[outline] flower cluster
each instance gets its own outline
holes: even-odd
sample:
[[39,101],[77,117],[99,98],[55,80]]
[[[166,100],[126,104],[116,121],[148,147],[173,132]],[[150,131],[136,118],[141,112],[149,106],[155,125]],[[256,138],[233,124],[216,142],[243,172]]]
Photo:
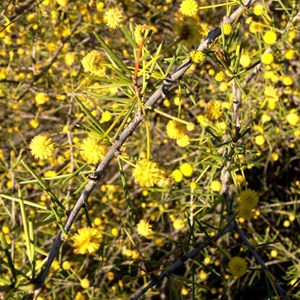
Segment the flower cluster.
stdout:
[[191,164],[187,163],[183,163],[180,167],[179,169],[175,169],[172,173],[172,177],[175,181],[176,182],[180,182],[182,181],[184,177],[186,177],[188,178],[192,176],[194,172],[194,170]]
[[160,168],[158,164],[155,162],[145,159],[138,161],[132,173],[135,181],[137,183],[142,187],[146,187],[147,188],[152,187],[155,185],[157,185],[164,188],[170,186],[170,180],[168,177],[167,173],[164,169]]
[[35,136],[31,141],[29,147],[33,156],[37,159],[45,160],[53,156],[55,147],[54,148],[54,143],[52,139],[46,135],[44,134],[40,134],[42,135]]
[[225,35],[230,35],[232,31],[232,27],[231,24],[225,23],[223,25],[222,23],[221,30],[222,28],[222,33]]
[[215,80],[219,82],[223,81],[226,75],[225,74],[223,71],[219,71],[215,76]]
[[148,222],[143,219],[141,219],[137,225],[137,230],[138,234],[142,236],[147,238],[151,238],[152,237],[154,233],[152,229],[152,225],[148,223]]
[[102,235],[97,229],[89,227],[86,227],[79,229],[77,234],[76,234],[72,237],[74,250],[74,253],[79,254],[92,254],[96,252],[99,248],[101,243],[102,237]]
[[35,101],[37,106],[43,105],[44,104],[48,102],[49,100],[49,96],[42,92],[38,93],[37,93],[35,97]]
[[222,105],[220,101],[213,100],[209,102],[206,109],[206,115],[208,119],[213,120],[217,120],[221,117],[222,113]]
[[229,271],[232,275],[236,277],[240,277],[244,275],[247,271],[247,261],[243,258],[239,257],[235,256],[237,257],[234,257],[230,260],[228,265]]
[[183,0],[180,6],[180,7],[179,11],[184,15],[190,17],[195,17],[197,13],[198,9],[198,5],[196,1],[194,0]]
[[187,132],[187,127],[183,124],[173,120],[170,120],[167,125],[166,128],[167,134],[171,139],[175,139],[180,147],[185,147],[189,145],[190,143],[190,139],[188,135],[186,134]]
[[81,62],[85,72],[90,73],[94,75],[100,76],[104,76],[105,75],[106,67],[105,68],[103,57],[100,52],[96,50],[92,50],[92,51],[82,58]]
[[101,144],[97,138],[91,137],[87,137],[89,138],[84,139],[80,147],[80,153],[83,159],[89,164],[96,164],[100,162],[103,159],[107,152],[107,148],[105,145]]
[[206,57],[206,56],[203,52],[199,50],[194,50],[196,51],[192,51],[189,55],[191,59],[194,63],[200,63],[204,62],[204,61]]
[[239,209],[238,216],[243,218],[247,220],[248,219],[250,219],[253,215],[253,211],[252,211],[256,206],[258,202],[259,198],[258,193],[250,189],[245,189],[247,190],[242,191],[239,196]]
[[104,15],[104,22],[110,29],[114,30],[120,27],[122,23],[123,19],[123,14],[121,10],[117,7],[115,7],[107,10]]

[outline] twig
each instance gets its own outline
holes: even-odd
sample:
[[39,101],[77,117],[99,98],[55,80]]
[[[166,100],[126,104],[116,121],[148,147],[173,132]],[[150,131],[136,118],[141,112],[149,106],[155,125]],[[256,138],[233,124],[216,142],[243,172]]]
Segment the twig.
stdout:
[[[246,236],[244,232],[239,226],[235,220],[234,222],[234,226],[236,230],[239,234],[244,243],[252,254],[256,260],[258,264],[262,267],[263,270],[268,270],[268,268],[261,257],[259,255],[254,249],[253,247]],[[283,298],[284,299],[288,299],[284,290],[278,282],[272,277],[276,289]]]
[[194,258],[198,253],[209,245],[213,242],[217,242],[216,241],[227,233],[232,231],[233,229],[233,221],[232,221],[227,224],[227,226],[205,242],[201,243],[195,248],[191,251],[179,259],[170,267],[159,275],[154,277],[150,283],[146,286],[136,295],[131,298],[131,300],[137,300],[142,296],[151,288],[156,285],[160,282],[165,278],[168,277],[184,264],[187,260]]

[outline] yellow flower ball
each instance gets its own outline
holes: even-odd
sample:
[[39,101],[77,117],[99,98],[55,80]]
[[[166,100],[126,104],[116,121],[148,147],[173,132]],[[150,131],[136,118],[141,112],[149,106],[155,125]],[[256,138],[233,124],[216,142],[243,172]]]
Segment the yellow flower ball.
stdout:
[[217,73],[215,77],[215,80],[219,82],[223,80],[224,80],[225,76],[225,73],[222,71],[221,71]]
[[189,17],[193,17],[196,16],[198,9],[198,5],[196,1],[194,0],[183,0],[181,4],[179,9],[180,13],[184,15]]
[[264,34],[263,39],[264,41],[267,45],[271,45],[275,43],[277,39],[277,34],[273,31],[268,31]]
[[264,9],[263,5],[259,3],[260,4],[256,4],[253,9],[254,14],[258,16],[262,15],[264,13]]
[[176,140],[177,145],[180,147],[184,148],[190,145],[190,140],[189,136],[185,135],[180,138]]
[[172,120],[170,120],[167,124],[166,128],[167,134],[171,139],[179,139],[185,136],[187,130],[185,125],[176,121]]
[[299,115],[293,110],[291,110],[289,114],[286,117],[287,122],[291,125],[294,126],[296,126],[299,121]]
[[38,106],[42,105],[46,103],[50,100],[49,96],[42,92],[38,93],[37,93],[35,97],[35,101]]
[[209,120],[218,120],[222,115],[222,106],[221,102],[216,100],[213,100],[209,102],[206,109],[206,115]]
[[173,222],[173,226],[175,230],[182,230],[180,229],[184,228],[184,221],[180,219],[175,219]]
[[239,196],[240,200],[239,198],[240,205],[242,204],[245,209],[247,208],[249,210],[254,209],[258,202],[259,198],[258,193],[253,190],[249,189],[245,189],[247,190],[242,191]]
[[177,169],[173,171],[171,175],[172,177],[175,181],[176,182],[181,182],[183,179],[183,173],[179,170]]
[[243,54],[242,56],[241,54],[240,60],[241,61],[239,61],[242,67],[247,68],[251,63],[251,59],[249,55]]
[[33,156],[37,159],[40,159],[45,160],[53,156],[55,147],[54,148],[54,143],[52,139],[46,135],[42,134],[41,135],[35,136],[31,141],[29,147]]
[[104,15],[104,22],[107,26],[110,29],[114,30],[120,27],[124,18],[124,14],[123,13],[118,7],[114,7],[107,10]]
[[138,234],[144,237],[148,238],[152,238],[154,233],[152,230],[152,225],[149,224],[146,220],[142,219],[141,219],[137,225],[137,230]]
[[83,278],[85,279],[80,280],[80,283],[81,287],[85,289],[89,287],[90,286],[90,282],[87,278]]
[[229,262],[228,266],[229,270],[229,271],[232,275],[236,277],[240,277],[244,275],[247,271],[247,261],[244,259],[240,257],[233,257]]
[[285,58],[289,60],[293,59],[295,57],[296,53],[294,49],[290,49],[288,50],[287,50],[285,54]]
[[264,136],[260,135],[259,135],[255,137],[255,143],[260,146],[261,146],[265,143],[265,139]]
[[221,28],[224,35],[230,35],[232,31],[232,27],[231,24],[224,23],[226,24],[222,24]]
[[82,141],[82,143],[80,146],[80,153],[83,159],[89,164],[96,164],[100,162],[103,159],[107,152],[107,148],[105,145],[101,144],[97,138],[93,137],[88,137]]
[[290,76],[284,76],[282,81],[285,86],[289,86],[293,84],[293,81]]
[[193,173],[193,166],[192,168],[191,164],[187,163],[183,163],[180,167],[180,170],[185,177],[191,177]]
[[222,183],[218,180],[213,180],[211,183],[211,190],[214,192],[220,192],[222,187]]
[[161,169],[157,163],[146,159],[141,159],[136,165],[132,173],[133,176],[136,183],[137,183],[142,187],[148,187],[146,188],[152,187],[155,185],[157,185],[161,187],[167,187],[169,184],[169,180],[167,179],[167,175],[165,171],[166,170]]
[[266,65],[268,65],[272,63],[273,63],[274,59],[274,57],[272,53],[264,53],[263,55],[262,53],[261,59],[262,63]]
[[194,63],[201,63],[205,60],[206,56],[202,51],[198,50],[194,51],[189,54],[189,56]]

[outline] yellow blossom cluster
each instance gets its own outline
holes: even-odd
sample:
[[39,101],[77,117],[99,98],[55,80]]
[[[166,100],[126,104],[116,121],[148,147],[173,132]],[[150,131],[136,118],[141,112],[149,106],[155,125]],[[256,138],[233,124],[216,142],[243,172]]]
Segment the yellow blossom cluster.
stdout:
[[[188,135],[187,134],[187,130],[188,130],[187,126],[174,120],[170,120],[167,124],[166,128],[167,134],[171,139],[175,139],[177,143],[180,147],[187,147],[190,143],[190,139]],[[191,128],[191,125],[188,124],[188,127]]]
[[237,256],[232,258],[231,258],[228,265],[229,272],[234,276],[237,277],[242,277],[247,271],[247,261],[243,258]]
[[79,254],[92,254],[96,252],[99,248],[102,240],[102,235],[97,229],[89,227],[83,227],[78,230],[78,234],[77,232],[72,238],[74,250],[74,253]]
[[152,225],[150,225],[146,220],[142,219],[141,219],[137,225],[137,230],[138,234],[144,237],[148,238],[152,238],[152,237],[154,233],[152,229]]
[[105,66],[104,60],[102,55],[99,51],[95,50],[90,51],[87,55],[83,57],[81,62],[85,72],[90,73],[94,75],[101,76],[105,76],[106,67]]
[[156,162],[150,161],[146,159],[141,159],[136,165],[132,173],[133,176],[136,183],[138,183],[141,187],[145,187],[147,188],[152,187],[155,185],[157,185],[164,188],[169,187],[171,183],[170,179],[167,174],[166,170],[163,169],[159,167],[159,166]]
[[100,162],[103,159],[107,152],[107,147],[102,143],[98,141],[100,140],[94,137],[89,137],[85,139],[81,142],[80,149],[80,153],[83,159],[89,164],[96,164]]
[[253,210],[256,206],[258,202],[259,198],[258,193],[250,189],[245,189],[247,190],[242,191],[239,196],[239,207],[238,216],[242,218],[247,220],[251,218],[253,215]]

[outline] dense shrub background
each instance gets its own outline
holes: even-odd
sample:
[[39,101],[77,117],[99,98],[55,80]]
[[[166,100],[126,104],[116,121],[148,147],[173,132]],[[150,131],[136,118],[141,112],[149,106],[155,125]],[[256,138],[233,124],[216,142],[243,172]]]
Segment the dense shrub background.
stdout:
[[[276,299],[274,281],[278,281],[290,299],[298,299],[300,267],[299,256],[299,197],[300,193],[299,166],[299,47],[299,4],[295,1],[262,1],[263,14],[259,14],[258,8],[249,8],[233,25],[230,35],[223,34],[205,51],[206,59],[202,64],[195,63],[155,106],[121,149],[119,155],[109,166],[89,199],[86,207],[81,210],[53,264],[42,292],[36,299],[128,299],[150,281],[195,247],[224,228],[231,213],[269,269],[264,272],[235,230],[212,243],[145,294],[147,299]],[[134,116],[134,112],[159,88],[165,78],[189,57],[189,53],[239,5],[238,1],[198,1],[199,9],[195,17],[183,16],[179,9],[182,1],[22,1],[5,1],[1,2],[0,53],[0,221],[1,227],[0,274],[1,296],[5,299],[23,299],[35,288],[31,284],[42,269],[55,237],[78,198],[95,166],[85,162],[79,149],[87,135],[100,137],[109,147],[115,138]],[[150,158],[166,169],[172,182],[169,188],[152,187],[143,189],[133,180],[132,171],[139,159]],[[91,255],[74,254],[71,237],[81,228],[91,225],[103,235],[99,250]],[[48,134],[56,144],[54,156],[46,160],[35,160],[29,149],[30,140],[40,134]],[[245,188],[258,192],[259,201],[250,220],[238,217],[239,195]],[[171,119],[190,126],[188,147],[181,147],[167,135],[166,126]],[[103,54],[102,75],[96,76],[84,72],[81,61],[93,49]],[[140,60],[137,83],[142,88],[137,98],[137,87],[133,79],[140,45],[136,36],[137,24],[151,26],[151,33],[145,39]],[[248,272],[240,278],[232,277],[228,270],[228,262],[234,255],[247,259]],[[123,13],[122,28],[110,30],[104,20],[105,12],[112,7],[119,7]],[[241,126],[238,134],[232,112],[234,108],[232,82],[242,89],[241,104],[238,111]],[[138,234],[137,225],[142,218],[152,224],[153,236],[146,238]],[[193,167],[193,174],[174,181],[174,170],[179,170],[185,162]],[[208,105],[214,100],[221,104],[221,117],[210,121]],[[278,40],[273,44],[265,43],[264,34],[269,31],[275,32]],[[113,51],[128,69],[128,73],[121,69],[108,51]],[[62,203],[65,211],[55,209],[52,193]],[[278,97],[267,97],[265,90],[270,87],[276,89]],[[262,63],[264,53],[272,53],[274,62]],[[232,210],[228,209],[222,184],[231,200]],[[248,66],[243,65],[242,54],[251,59]],[[215,75],[222,71],[225,77],[221,80]],[[105,113],[111,114],[111,120],[105,121]],[[227,182],[222,175],[225,170],[229,177]],[[102,132],[93,120],[99,120]]]

